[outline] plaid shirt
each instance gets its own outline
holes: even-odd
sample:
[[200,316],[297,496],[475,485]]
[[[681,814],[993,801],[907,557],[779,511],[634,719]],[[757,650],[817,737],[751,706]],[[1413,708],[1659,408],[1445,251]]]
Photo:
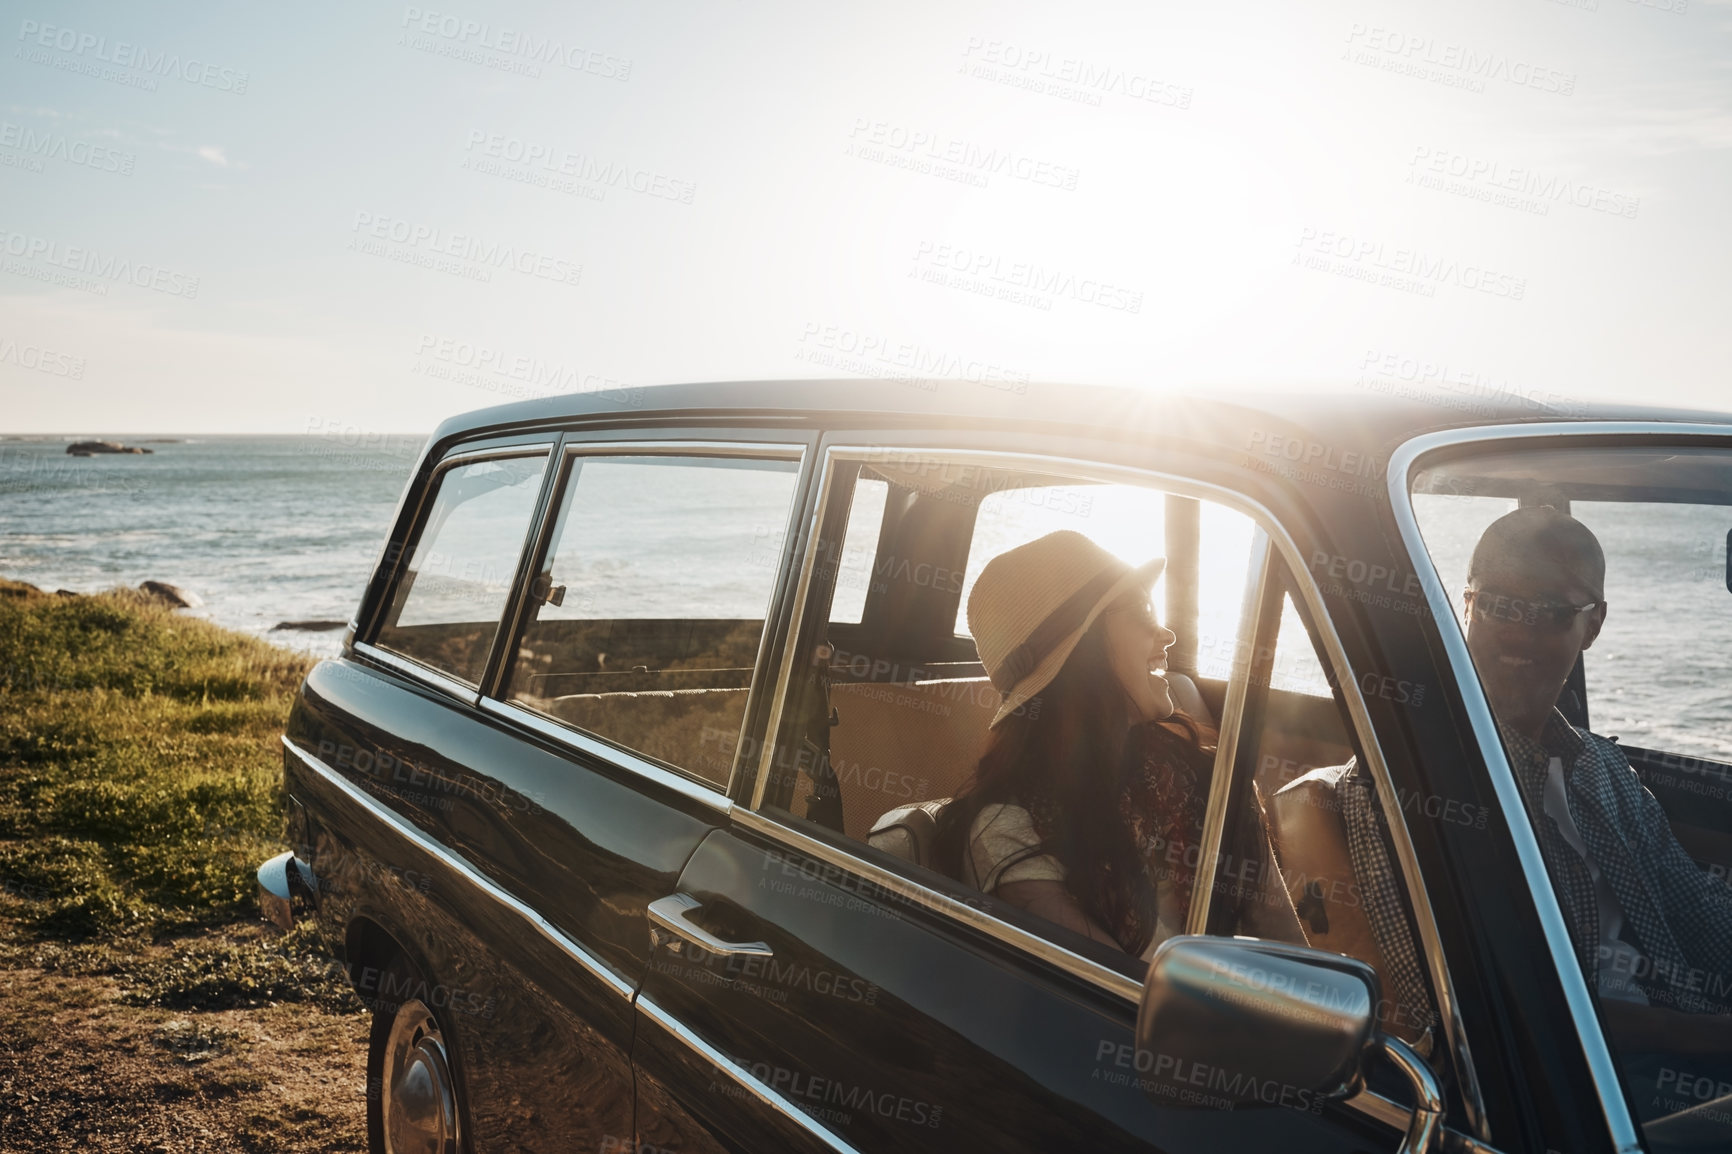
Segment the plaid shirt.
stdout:
[[1567,845],[1543,807],[1544,787],[1552,756],[1562,761],[1568,810],[1594,862],[1624,910],[1625,937],[1645,955],[1646,971],[1632,975],[1653,1004],[1691,1012],[1732,1011],[1732,888],[1699,869],[1679,844],[1657,799],[1644,786],[1614,742],[1571,726],[1555,709],[1539,742],[1500,726],[1505,745],[1570,927],[1572,939],[1590,984],[1597,984],[1602,953],[1592,882],[1578,853]]

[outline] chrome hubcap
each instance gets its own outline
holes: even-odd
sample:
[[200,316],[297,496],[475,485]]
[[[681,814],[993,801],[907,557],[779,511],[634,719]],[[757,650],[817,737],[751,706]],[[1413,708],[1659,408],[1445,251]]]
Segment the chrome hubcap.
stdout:
[[387,1154],[454,1154],[458,1149],[459,1124],[455,1090],[443,1037],[430,1009],[418,1000],[410,1000],[398,1007],[386,1049],[384,1067],[384,1135]]

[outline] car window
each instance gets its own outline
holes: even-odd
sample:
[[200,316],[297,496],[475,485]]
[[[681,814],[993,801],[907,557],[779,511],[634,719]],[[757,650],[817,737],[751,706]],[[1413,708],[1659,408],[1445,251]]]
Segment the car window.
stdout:
[[877,546],[890,486],[884,479],[860,478],[855,484],[841,553],[836,562],[837,569],[831,606],[830,621],[843,624],[858,624],[862,622],[867,598],[876,572]]
[[739,733],[796,486],[799,465],[795,460],[695,454],[640,456],[578,454],[569,458],[552,534],[530,593],[506,688],[508,701],[724,786],[732,763],[731,749]]
[[[1272,653],[1259,643],[1250,668],[1238,761],[1250,771],[1251,789],[1228,808],[1240,821],[1228,833],[1216,883],[1216,899],[1275,898],[1272,915],[1250,932],[1360,958],[1378,971],[1384,998],[1377,1008],[1381,1026],[1429,1054],[1434,1048],[1436,1014],[1407,888],[1398,868],[1383,803],[1388,791],[1371,773],[1352,736],[1339,691],[1294,600],[1291,579],[1280,565],[1278,616],[1272,628],[1266,622],[1259,637],[1275,637]],[[1425,687],[1367,672],[1358,688],[1368,696],[1383,696],[1407,708],[1423,708]],[[1469,807],[1441,805],[1397,794],[1395,807],[1405,815],[1484,822],[1484,815]],[[1251,885],[1271,854],[1281,893]],[[1249,932],[1244,917],[1233,923],[1210,926],[1221,932]],[[1296,920],[1300,937],[1294,938],[1288,916]],[[1267,847],[1253,840],[1267,835]]]
[[1428,462],[1411,477],[1412,511],[1451,601],[1459,627],[1545,865],[1568,930],[1572,955],[1591,989],[1650,1151],[1732,1147],[1732,758],[1732,711],[1726,707],[1727,654],[1732,651],[1732,606],[1726,550],[1732,528],[1732,452],[1684,445],[1606,448],[1557,441],[1542,450],[1469,446]]
[[[1164,551],[1166,512],[1175,499],[1197,507],[1200,567],[1197,576],[1196,627],[1187,636],[1184,651],[1195,655],[1186,668],[1209,678],[1225,678],[1231,666],[1253,527],[1245,516],[1212,502],[1197,502],[1133,485],[1038,485],[987,492],[980,501],[961,586],[955,633],[970,636],[966,615],[967,598],[987,561],[1005,551],[1055,530],[1070,528],[1085,532],[1115,554],[1130,559],[1159,555]],[[1166,573],[1153,587],[1157,605],[1166,603]]]
[[478,685],[513,582],[544,473],[546,454],[458,463],[442,471],[434,483],[429,510],[394,592],[376,639],[377,645],[473,685]]
[[[967,596],[992,558],[1058,531],[1075,533],[1128,567],[1167,557],[1161,579],[1153,585],[1155,614],[1175,632],[1164,677],[1187,721],[1173,723],[1192,743],[1201,776],[1190,798],[1202,806],[1254,537],[1251,520],[1223,506],[1143,486],[946,459],[942,454],[880,452],[836,465],[831,504],[814,545],[818,558],[806,618],[826,623],[802,632],[783,724],[763,786],[763,807],[783,818],[825,827],[888,868],[910,871],[924,883],[970,894],[1007,918],[1139,974],[1136,954],[1036,912],[1047,907],[1007,901],[974,864],[974,847],[999,838],[990,816],[947,848],[931,843],[948,804],[972,791],[1004,693],[993,684],[967,623]],[[872,573],[860,613],[835,611],[853,573]],[[825,565],[826,557],[846,556],[865,539],[876,544],[871,559]],[[1021,708],[1038,716],[1041,700]],[[1114,806],[1100,787],[1100,807]],[[1128,755],[1126,733],[1115,735]],[[1109,820],[1097,810],[1089,822]],[[1145,841],[1160,836],[1143,827]]]

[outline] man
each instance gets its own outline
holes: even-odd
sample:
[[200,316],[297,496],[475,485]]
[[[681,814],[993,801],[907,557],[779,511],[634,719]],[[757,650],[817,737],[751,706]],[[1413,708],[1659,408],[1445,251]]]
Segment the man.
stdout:
[[1696,866],[1677,841],[1657,800],[1644,788],[1616,743],[1569,724],[1555,705],[1579,655],[1594,643],[1607,617],[1604,555],[1596,538],[1582,523],[1550,506],[1518,509],[1491,524],[1474,549],[1465,593],[1466,639],[1500,731],[1587,979],[1600,992],[1602,1017],[1621,1054],[1724,1055],[1732,1048],[1732,890]]

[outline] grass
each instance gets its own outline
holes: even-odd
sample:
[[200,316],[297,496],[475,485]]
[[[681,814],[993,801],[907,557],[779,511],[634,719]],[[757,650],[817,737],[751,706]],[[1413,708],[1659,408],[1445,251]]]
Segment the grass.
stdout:
[[292,695],[311,662],[303,657],[174,612],[123,592],[73,597],[48,595],[16,582],[0,581],[0,914],[37,939],[87,941],[188,931],[255,916],[255,866],[285,843],[279,740]]
[[227,1149],[271,1154],[365,1150],[368,1016],[310,924],[282,934],[263,924],[256,902],[255,866],[286,846],[279,736],[308,659],[119,592],[93,596],[56,596],[0,579],[0,1148],[106,1154],[138,1150]]

